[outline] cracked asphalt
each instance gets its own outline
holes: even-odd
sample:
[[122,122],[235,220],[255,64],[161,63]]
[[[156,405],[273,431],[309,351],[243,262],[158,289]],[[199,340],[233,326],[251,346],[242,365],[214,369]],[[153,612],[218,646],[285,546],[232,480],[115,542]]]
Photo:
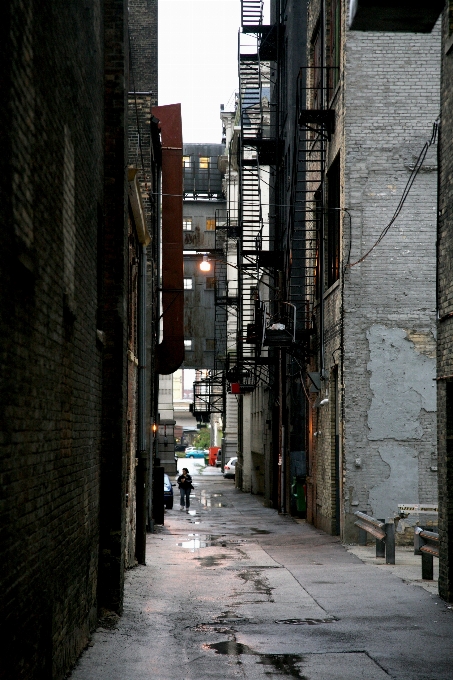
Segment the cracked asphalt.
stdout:
[[180,512],[176,496],[174,509],[165,513],[165,525],[148,537],[147,565],[134,568],[127,573],[123,617],[106,619],[96,631],[71,676],[71,680],[187,680],[286,677],[319,680],[453,680],[453,610],[434,593],[418,586],[381,563],[378,569],[369,559],[362,561],[333,537],[262,506],[260,498],[235,490],[232,480],[224,480],[218,471],[207,470],[194,478],[195,487],[190,514]]

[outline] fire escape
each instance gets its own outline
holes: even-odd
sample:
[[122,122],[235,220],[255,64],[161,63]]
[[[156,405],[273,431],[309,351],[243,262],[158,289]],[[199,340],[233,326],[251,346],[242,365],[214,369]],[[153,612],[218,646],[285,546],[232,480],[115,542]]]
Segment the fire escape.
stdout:
[[[255,390],[260,372],[259,367],[268,361],[260,356],[264,338],[266,311],[260,295],[260,283],[273,281],[275,268],[278,263],[278,254],[274,252],[273,243],[269,233],[269,226],[263,215],[262,194],[263,168],[275,163],[276,155],[276,137],[271,126],[270,103],[270,60],[276,57],[275,29],[263,24],[263,8],[261,0],[242,0],[242,31],[239,36],[239,132],[237,160],[239,180],[238,205],[238,219],[239,237],[236,244],[237,288],[238,297],[236,339],[236,352],[229,352],[226,373],[231,392],[246,393]],[[267,172],[265,181],[269,182]]]
[[[334,131],[335,113],[329,106],[332,77],[332,69],[323,64],[324,42],[322,34],[315,43],[312,65],[300,69],[297,84],[297,97],[293,165],[291,173],[291,210],[293,260],[298,263],[291,279],[291,297],[295,302],[300,323],[298,329],[300,357],[303,363],[307,363],[309,355],[319,350],[319,370],[322,374],[324,367],[324,316],[323,297],[325,286],[325,244],[328,219],[326,173],[327,145]],[[310,338],[313,332],[314,306],[319,303],[316,321],[318,334],[318,347],[310,347]]]

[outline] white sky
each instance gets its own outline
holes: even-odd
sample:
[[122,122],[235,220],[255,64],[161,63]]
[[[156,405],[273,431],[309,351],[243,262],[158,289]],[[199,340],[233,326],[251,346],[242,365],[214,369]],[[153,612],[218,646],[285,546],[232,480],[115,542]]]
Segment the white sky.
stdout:
[[237,44],[240,21],[240,0],[159,0],[158,6],[159,50],[159,105],[182,103],[183,137],[185,143],[221,143],[220,104],[225,104],[225,110],[232,110],[234,101],[233,94],[238,87]]

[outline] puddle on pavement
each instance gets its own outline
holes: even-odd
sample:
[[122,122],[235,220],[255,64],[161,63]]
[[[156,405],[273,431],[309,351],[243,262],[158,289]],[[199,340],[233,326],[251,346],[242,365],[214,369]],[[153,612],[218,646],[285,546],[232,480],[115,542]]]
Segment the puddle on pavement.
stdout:
[[250,530],[257,534],[270,534],[273,532],[266,530],[260,529],[252,527],[250,527]]
[[212,546],[211,535],[203,534],[188,534],[188,540],[177,543],[177,546],[187,549],[193,552],[197,549],[208,547]]
[[201,505],[205,508],[213,508],[228,507],[222,501],[218,500],[223,495],[220,493],[216,493],[212,494],[201,491],[200,497],[200,501]]
[[333,617],[334,618],[314,619],[316,618],[295,619],[277,620],[274,622],[278,624],[299,625],[316,625],[335,622],[339,620]]
[[297,665],[304,661],[303,656],[296,654],[264,654],[256,651],[244,644],[233,641],[226,641],[202,646],[205,649],[209,649],[219,654],[237,657],[239,664],[241,662],[239,657],[243,655],[251,655],[258,658],[258,663],[264,665],[272,667],[273,671],[280,675],[299,679],[300,680],[307,680],[306,676],[302,675]]

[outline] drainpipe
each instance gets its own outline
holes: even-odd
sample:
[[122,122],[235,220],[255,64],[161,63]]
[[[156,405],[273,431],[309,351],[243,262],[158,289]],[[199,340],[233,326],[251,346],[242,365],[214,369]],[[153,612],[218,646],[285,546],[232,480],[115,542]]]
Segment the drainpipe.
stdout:
[[137,342],[138,364],[137,379],[138,383],[137,398],[137,445],[136,456],[138,460],[136,471],[136,524],[135,545],[136,558],[140,564],[145,564],[147,504],[147,492],[146,485],[147,477],[148,455],[146,444],[146,400],[147,392],[146,369],[146,295],[147,245],[152,241],[146,223],[136,168],[128,168],[129,200],[134,218],[135,227],[139,243],[139,268],[137,314]]
[[139,564],[145,564],[146,546],[147,500],[146,484],[147,480],[148,456],[146,437],[147,428],[146,405],[147,368],[146,363],[146,308],[147,256],[146,247],[143,243],[140,250],[139,271],[137,328],[138,360],[138,389],[137,400],[138,404],[137,425],[137,438],[138,460],[136,483],[137,502],[136,511],[136,556]]
[[162,340],[157,347],[157,373],[167,375],[173,373],[180,367],[184,359],[184,302],[183,279],[183,234],[182,230],[183,194],[182,141],[181,104],[153,107],[152,113],[159,121],[162,146],[162,266]]

